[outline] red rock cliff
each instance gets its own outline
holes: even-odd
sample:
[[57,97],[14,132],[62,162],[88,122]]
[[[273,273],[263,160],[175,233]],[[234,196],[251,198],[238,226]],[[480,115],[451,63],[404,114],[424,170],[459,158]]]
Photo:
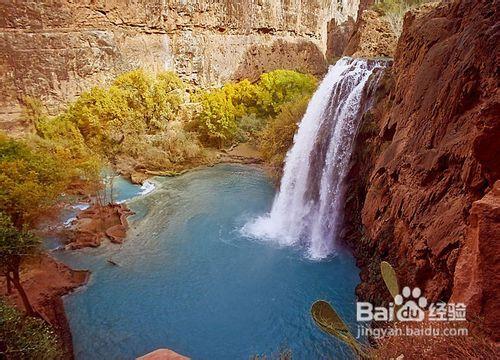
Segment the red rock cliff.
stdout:
[[379,275],[378,265],[380,260],[387,260],[394,265],[403,285],[420,286],[431,301],[455,299],[467,301],[471,305],[469,317],[491,315],[498,285],[498,245],[500,240],[498,212],[500,197],[493,187],[500,174],[500,113],[498,84],[499,0],[459,0],[425,8],[406,15],[403,33],[399,40],[393,66],[379,86],[377,104],[370,114],[366,115],[357,142],[357,148],[353,157],[346,210],[346,219],[355,219],[346,225],[346,240],[354,249],[362,269],[362,282],[357,293],[366,300],[383,301],[386,297]]

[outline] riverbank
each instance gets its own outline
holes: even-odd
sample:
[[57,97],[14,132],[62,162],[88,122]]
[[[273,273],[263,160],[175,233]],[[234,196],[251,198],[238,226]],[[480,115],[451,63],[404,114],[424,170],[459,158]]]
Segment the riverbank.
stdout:
[[127,165],[123,163],[114,164],[118,173],[128,179],[134,184],[138,184],[142,185],[146,180],[154,176],[177,176],[182,175],[191,171],[213,166],[219,164],[234,164],[257,165],[261,167],[268,173],[270,173],[270,168],[264,161],[263,157],[256,145],[249,143],[241,143],[226,149],[205,149],[208,153],[205,157],[206,161],[202,161],[198,163],[194,163],[191,167],[176,171],[158,171],[138,168],[133,170]]
[[[90,273],[85,270],[74,270],[53,258],[50,254],[44,253],[41,255],[22,264],[21,273],[21,282],[27,294],[34,309],[49,323],[50,323],[60,338],[64,349],[64,353],[67,358],[73,358],[73,349],[72,336],[66,315],[63,302],[62,297],[74,291],[87,283]],[[14,289],[10,295],[7,292],[6,282],[4,276],[0,280],[0,296],[7,298],[8,301],[20,309],[24,309],[21,299]]]
[[[127,236],[128,224],[127,217],[133,213],[124,202],[102,206],[88,204],[90,196],[81,184],[75,184],[71,193],[76,195],[80,194],[86,203],[71,206],[60,204],[55,206],[41,223],[48,222],[44,225],[39,224],[46,229],[40,232],[40,236],[45,237],[49,235],[60,239],[63,244],[59,251],[64,252],[89,247],[99,247],[104,239],[109,239],[112,243],[121,244]],[[23,266],[21,277],[23,285],[33,306],[54,328],[63,343],[65,353],[68,358],[73,358],[72,336],[64,308],[62,297],[74,291],[79,287],[86,284],[90,275],[90,271],[73,270],[68,266],[54,259],[50,253],[43,253],[40,257],[26,262]],[[255,165],[266,168],[258,151],[254,146],[247,144],[241,144],[230,149],[216,152],[216,162],[196,167],[173,175],[178,175],[224,163],[231,163]],[[7,294],[5,281],[2,277],[0,281],[0,295],[7,297],[12,304],[23,310],[22,304],[19,297],[15,291],[11,294]],[[65,207],[69,207],[77,211],[73,218],[63,221],[59,219],[59,215]],[[149,173],[140,183],[144,184],[149,177],[161,175]],[[144,191],[139,190],[137,196],[145,195]]]

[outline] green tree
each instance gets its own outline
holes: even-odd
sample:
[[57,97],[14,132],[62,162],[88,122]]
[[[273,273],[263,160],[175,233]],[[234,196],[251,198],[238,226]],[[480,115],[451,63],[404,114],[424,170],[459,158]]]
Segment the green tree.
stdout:
[[206,92],[201,95],[200,102],[202,106],[202,111],[198,114],[197,125],[197,129],[205,143],[214,145],[221,147],[231,142],[237,133],[238,129],[236,121],[236,108],[233,103],[231,97],[223,89],[210,92]]
[[110,159],[112,159],[121,154],[129,154],[129,144],[136,143],[140,149],[146,142],[145,137],[157,134],[165,130],[169,122],[175,120],[184,101],[185,85],[179,77],[173,72],[162,72],[155,76],[141,69],[137,69],[123,74],[117,77],[110,87],[95,87],[81,95],[63,114],[48,120],[56,124],[73,124],[77,128],[88,147]]
[[50,326],[41,319],[32,317],[25,316],[0,298],[0,358],[13,359],[26,359],[53,360],[63,358],[63,353],[61,343],[58,337]]
[[288,70],[276,70],[262,75],[258,83],[253,84],[246,80],[236,83],[229,83],[220,88],[201,92],[196,98],[201,106],[201,110],[195,119],[196,125],[195,127],[205,144],[221,147],[242,139],[248,139],[247,133],[251,135],[257,133],[268,120],[277,116],[282,110],[284,104],[288,105],[312,94],[317,86],[317,81],[313,76]]
[[305,96],[310,96],[315,90],[317,86],[317,81],[314,76],[289,70],[276,70],[271,72],[261,75],[258,85],[260,89],[259,94],[260,94],[259,105],[261,115],[275,117],[281,110],[283,105],[292,102]]
[[184,95],[186,86],[182,80],[173,72],[163,72],[158,74],[152,88],[151,95],[153,102],[153,107],[151,111],[151,116],[148,122],[148,125],[151,130],[165,130],[168,122],[174,121],[184,101]]
[[34,315],[35,312],[23,287],[20,280],[20,268],[23,260],[27,257],[35,255],[40,252],[40,240],[24,227],[19,230],[13,224],[9,216],[4,213],[0,212],[0,270],[2,274],[7,280],[8,292],[11,292],[10,284],[14,285],[19,294],[28,315]]
[[0,209],[11,217],[16,227],[20,228],[25,223],[30,223],[44,210],[51,206],[68,184],[71,176],[71,168],[66,167],[66,163],[49,153],[30,148],[26,143],[8,138],[0,133]]
[[273,172],[273,176],[276,180],[280,178],[286,154],[293,144],[293,137],[297,130],[299,124],[308,106],[309,98],[310,97],[306,96],[298,100],[284,106],[280,114],[268,122],[260,134],[259,141],[259,148],[265,161],[270,165]]

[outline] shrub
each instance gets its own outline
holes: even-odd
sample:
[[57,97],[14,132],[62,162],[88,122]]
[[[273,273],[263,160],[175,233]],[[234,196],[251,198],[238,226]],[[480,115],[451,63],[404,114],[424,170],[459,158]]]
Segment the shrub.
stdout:
[[263,158],[271,167],[274,179],[280,179],[286,155],[293,144],[293,138],[299,123],[305,113],[310,98],[307,95],[299,100],[288,104],[284,106],[280,114],[275,118],[269,121],[260,135],[259,147],[262,153]]
[[171,72],[164,72],[154,76],[140,69],[123,74],[116,78],[108,88],[95,87],[84,93],[61,114],[51,118],[47,116],[36,116],[35,123],[38,137],[32,139],[40,146],[51,147],[54,152],[72,154],[72,159],[77,161],[78,168],[84,168],[86,164],[93,164],[88,160],[102,158],[114,162],[119,158],[129,163],[141,162],[144,167],[159,170],[181,167],[195,160],[194,157],[203,155],[195,134],[187,133],[179,122],[175,121],[183,106],[186,86],[177,75]]
[[202,141],[206,144],[221,147],[237,141],[246,141],[250,139],[263,127],[267,120],[276,116],[281,112],[283,105],[291,103],[306,96],[310,96],[314,91],[317,85],[316,79],[312,76],[288,70],[276,70],[262,75],[257,84],[251,84],[247,79],[237,83],[229,83],[220,88],[199,93],[195,98],[201,104],[201,111],[197,114],[194,127],[200,135]]
[[55,158],[66,167],[66,171],[70,177],[91,180],[95,180],[98,175],[101,160],[95,151],[91,151],[91,146],[88,146],[78,127],[64,114],[53,118],[43,117],[36,119],[35,123],[36,127],[36,135],[27,137],[27,141],[31,146],[47,156]]
[[31,221],[42,211],[52,205],[62,191],[67,187],[72,177],[78,175],[71,164],[66,158],[52,154],[43,147],[32,148],[22,141],[10,139],[4,135],[0,134],[0,210],[11,216],[16,226]]
[[184,131],[182,122],[171,122],[167,127],[166,131],[159,135],[156,135],[152,140],[152,145],[165,151],[170,161],[175,164],[183,164],[199,158],[203,156],[203,151],[198,139],[195,134]]
[[260,92],[259,107],[261,115],[275,117],[281,110],[283,105],[292,102],[305,96],[310,96],[315,90],[317,86],[317,79],[311,75],[304,74],[289,70],[276,70],[271,72],[261,75],[258,85],[261,90]]
[[0,299],[0,351],[5,353],[7,359],[38,359],[45,360],[60,359],[64,356],[60,340],[49,325],[39,318],[27,317],[23,315],[13,307],[7,304],[4,300]]
[[387,20],[390,25],[393,32],[399,37],[402,31],[404,17],[406,12],[424,3],[429,2],[434,0],[376,0],[373,8],[383,16]]
[[145,134],[155,134],[165,129],[168,122],[174,120],[177,112],[183,102],[183,94],[185,86],[178,76],[170,72],[161,73],[154,77],[143,70],[139,69],[124,74],[118,77],[109,88],[95,87],[81,95],[64,113],[52,120],[59,124],[68,122],[76,126],[88,146],[100,153],[112,158],[118,154],[127,152],[127,148],[121,145],[129,138],[139,138]]
[[[286,70],[278,70],[262,75],[256,85],[247,80],[227,84],[217,89],[199,91],[192,96],[194,103],[185,104],[186,86],[175,73],[167,72],[154,76],[140,69],[120,75],[108,88],[96,87],[84,93],[61,114],[51,118],[40,110],[37,102],[27,102],[32,105],[26,115],[34,122],[37,134],[31,141],[53,155],[72,163],[72,168],[81,169],[80,174],[91,173],[100,159],[106,159],[115,164],[119,161],[126,168],[125,172],[132,171],[135,166],[157,170],[178,170],[205,161],[206,157],[199,140],[208,145],[221,147],[241,141],[247,141],[256,137],[268,120],[278,115],[282,111],[282,106],[312,94],[317,84],[313,76]],[[187,116],[191,118],[191,123],[177,121]]]
[[245,115],[238,119],[238,124],[239,132],[237,141],[245,142],[255,140],[258,135],[259,131],[264,127],[268,120],[264,118],[258,116],[254,113],[248,114],[250,115]]
[[238,131],[236,120],[237,109],[234,104],[230,96],[222,89],[203,93],[198,97],[202,107],[201,112],[197,115],[196,128],[200,135],[202,140],[205,144],[221,147],[233,141]]
[[158,74],[155,78],[141,69],[122,74],[114,82],[108,92],[113,92],[114,88],[120,89],[124,92],[116,95],[124,97],[128,105],[129,110],[133,112],[141,123],[143,122],[148,132],[152,132],[164,129],[168,121],[174,120],[176,112],[183,101],[182,92],[186,86],[174,72],[165,72]]

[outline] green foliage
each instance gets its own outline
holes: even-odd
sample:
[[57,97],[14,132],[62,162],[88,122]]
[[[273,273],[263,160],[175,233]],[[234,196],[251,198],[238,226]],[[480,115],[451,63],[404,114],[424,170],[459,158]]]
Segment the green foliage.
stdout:
[[196,160],[195,157],[203,156],[199,142],[193,134],[186,133],[176,120],[182,110],[186,86],[177,75],[171,72],[164,72],[154,76],[141,69],[122,74],[107,88],[95,87],[84,93],[63,113],[53,118],[41,117],[35,122],[38,136],[45,140],[45,145],[50,144],[59,152],[66,148],[69,154],[73,154],[73,159],[78,161],[78,168],[93,169],[92,165],[98,163],[97,159],[102,158],[114,162],[119,158],[131,164],[140,163],[143,167],[154,170],[176,169]]
[[36,135],[28,136],[27,140],[32,148],[46,157],[56,159],[60,166],[65,168],[67,180],[79,179],[89,181],[95,181],[99,178],[99,173],[102,161],[96,152],[92,151],[85,141],[78,127],[64,114],[53,118],[44,117],[36,119]]
[[[189,166],[203,163],[207,156],[199,142],[220,147],[238,142],[255,139],[267,122],[282,112],[283,107],[311,95],[318,83],[313,76],[286,70],[278,70],[262,75],[257,83],[253,84],[246,80],[236,83],[229,83],[218,89],[202,90],[192,95],[194,103],[186,104],[186,86],[175,73],[167,72],[154,76],[140,69],[120,75],[109,87],[95,87],[84,93],[59,116],[50,117],[40,108],[39,103],[31,99],[26,101],[27,108],[25,117],[35,124],[36,134],[30,140],[36,147],[69,165],[69,169],[75,169],[78,176],[85,178],[95,178],[100,164],[104,160],[123,166],[124,172],[132,172],[137,165],[150,170],[169,171],[179,171]],[[191,120],[190,124],[182,119],[187,117]]]
[[154,147],[159,149],[165,153],[172,164],[182,164],[193,159],[199,158],[203,156],[203,150],[196,135],[196,134],[184,131],[183,124],[177,121],[171,121],[168,125],[164,132],[151,138],[151,145]]
[[264,159],[271,167],[273,171],[273,175],[276,179],[280,178],[286,154],[293,144],[293,138],[299,123],[305,113],[309,101],[309,97],[302,97],[302,98],[285,106],[279,115],[275,118],[270,120],[262,131],[260,135],[259,147]]
[[52,205],[59,195],[67,186],[74,173],[66,160],[49,152],[44,148],[32,148],[22,141],[10,139],[0,133],[0,210],[11,216],[17,226],[30,221],[41,211]]
[[264,127],[268,121],[273,121],[262,117],[257,116],[254,112],[248,115],[245,115],[238,119],[239,134],[239,138],[237,140],[244,142],[256,140],[258,137],[259,133]]
[[304,96],[310,96],[315,90],[317,85],[317,81],[312,75],[308,75],[289,70],[277,70],[261,75],[259,82],[259,86],[261,90],[261,97],[259,103],[262,115],[276,116],[281,110],[283,105],[291,102]]
[[20,230],[15,227],[7,214],[0,212],[0,269],[3,266],[8,265],[9,258],[15,256],[28,256],[37,254],[39,252],[41,244],[39,239],[25,227]]
[[36,314],[23,287],[20,280],[20,267],[22,262],[25,258],[39,253],[41,244],[40,240],[31,232],[27,228],[26,224],[16,228],[7,214],[0,212],[0,271],[1,275],[5,276],[7,280],[7,288],[9,293],[12,285],[16,288],[26,309],[27,314],[31,315]]
[[196,165],[198,161],[202,161],[205,157],[205,153],[199,142],[196,134],[185,131],[182,123],[178,121],[169,122],[165,130],[152,135],[146,135],[138,138],[130,137],[124,141],[123,146],[127,148],[127,156],[130,156],[133,161],[150,170],[169,171],[178,171],[182,170],[189,165]]
[[313,93],[317,85],[316,79],[312,76],[288,70],[276,70],[269,73],[263,74],[257,84],[251,84],[247,79],[237,83],[228,83],[221,88],[198,93],[195,98],[201,104],[201,110],[195,120],[195,127],[204,143],[221,147],[232,143],[236,141],[247,140],[253,137],[264,125],[268,119],[277,116],[282,110],[284,104],[289,104]]
[[35,124],[37,120],[43,118],[47,116],[44,105],[40,99],[35,98],[27,96],[22,99],[24,104],[22,115],[22,118],[26,121],[31,125]]
[[61,359],[63,354],[60,340],[49,325],[39,318],[28,317],[23,315],[13,307],[7,304],[4,300],[0,299],[0,358],[3,354],[8,359],[35,359],[46,360]]
[[182,91],[184,84],[174,73],[161,73],[155,78],[143,70],[139,69],[124,74],[118,77],[109,88],[95,87],[84,93],[63,113],[55,118],[49,119],[42,118],[37,121],[37,131],[40,136],[51,139],[63,137],[78,145],[85,144],[96,152],[108,156],[112,156],[123,151],[121,144],[128,137],[135,137],[165,129],[167,122],[173,120],[182,102]]
[[111,99],[119,103],[122,101],[126,101],[126,107],[121,106],[121,108],[130,112],[134,119],[129,119],[135,124],[134,128],[145,130],[149,133],[159,130],[165,129],[167,122],[175,119],[175,115],[183,101],[182,92],[185,88],[184,84],[176,74],[172,72],[164,72],[159,74],[154,78],[143,70],[139,69],[124,74],[118,77],[108,91]]
[[200,97],[200,101],[202,108],[197,121],[197,130],[206,144],[213,144],[221,147],[234,139],[238,131],[236,120],[237,107],[233,103],[231,97],[222,89],[204,93]]
[[65,129],[64,133],[73,134],[73,126],[80,133],[85,144],[96,152],[107,157],[112,157],[128,151],[122,144],[130,138],[139,138],[146,134],[154,134],[166,128],[168,122],[174,120],[177,113],[183,101],[183,91],[185,86],[178,76],[170,72],[162,73],[155,77],[140,69],[123,74],[117,78],[109,88],[95,87],[84,93],[62,114],[50,121],[54,125],[39,124],[37,128],[43,134],[47,133],[47,128]]

